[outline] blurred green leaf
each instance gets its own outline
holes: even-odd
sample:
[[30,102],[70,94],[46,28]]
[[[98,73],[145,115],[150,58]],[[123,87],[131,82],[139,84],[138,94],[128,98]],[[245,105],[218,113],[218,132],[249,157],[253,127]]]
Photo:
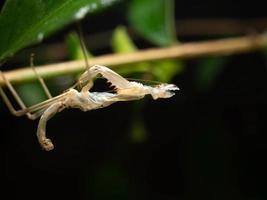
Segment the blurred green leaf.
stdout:
[[[83,60],[85,59],[79,36],[76,32],[72,32],[68,34],[65,40],[67,51],[68,58],[72,60]],[[86,50],[87,58],[92,58],[93,56],[88,50],[87,48]],[[68,78],[70,79],[75,77],[73,75],[69,75],[62,78],[66,79]],[[78,79],[81,74],[81,73],[77,74],[76,73],[75,80],[77,80]],[[59,79],[57,79],[61,82],[63,80]]]
[[[267,66],[267,43],[266,43],[264,48],[263,49],[263,53],[265,60],[266,68]],[[267,33],[265,33],[266,35],[267,38]]]
[[[164,82],[168,82],[178,73],[182,72],[184,68],[184,64],[180,61],[176,60],[163,60],[165,61],[148,62],[144,62],[132,65],[124,66],[121,67],[117,69],[118,73],[119,73],[124,76],[128,76],[138,72],[139,73],[148,73],[148,72],[154,76],[158,81]],[[137,48],[128,34],[126,28],[122,26],[118,26],[114,31],[111,43],[112,49],[113,49],[115,53],[129,53],[134,52],[139,50]]]
[[[121,26],[119,26],[114,30],[111,42],[111,46],[114,52],[117,53],[123,54],[124,53],[129,53],[133,52],[138,51],[137,47],[135,45],[132,40],[129,36],[125,27]],[[140,73],[148,72],[150,67],[149,63],[145,62],[141,62],[143,63],[140,63],[132,65],[122,66],[117,69],[117,72],[124,76],[128,76],[133,73],[139,72]]]
[[[129,53],[134,52],[139,50],[137,48],[128,34],[126,28],[122,26],[118,26],[114,31],[111,43],[112,49],[113,49],[115,53]],[[133,116],[132,123],[130,129],[130,135],[131,141],[139,143],[145,141],[147,135],[144,123],[141,119],[142,118],[141,111],[143,107],[143,101],[138,103],[136,101],[133,111]],[[133,73],[145,73],[150,72],[151,65],[147,62],[143,62],[143,63],[134,64],[118,68],[117,72],[122,75],[124,76],[128,76],[132,77]]]
[[[129,14],[129,19],[132,26],[141,34],[148,40],[158,45],[163,46],[167,46],[177,42],[176,37],[175,28],[174,5],[174,0],[132,0],[130,5]],[[166,60],[164,61],[159,61],[151,63],[150,71],[154,76],[158,80],[162,82],[168,82],[178,73],[182,72],[184,66],[182,62],[177,60]]]
[[[67,50],[68,58],[72,60],[77,60],[84,59],[84,56],[82,48],[80,42],[79,36],[76,32],[72,32],[68,34],[65,40],[66,46],[67,46]],[[88,57],[89,58],[94,57],[88,51],[86,52]]]
[[16,89],[19,95],[22,99],[26,106],[28,106],[28,107],[44,101],[47,99],[47,98],[41,86],[41,85],[36,82],[31,82],[33,83],[29,83],[21,84],[16,86]]
[[142,115],[138,115],[140,116],[134,118],[131,125],[132,126],[131,129],[131,141],[138,143],[140,143],[144,142],[147,138],[146,139],[147,135],[147,131],[145,127],[144,121],[139,118],[143,116]]
[[[128,76],[132,77],[133,73],[142,73],[142,75],[152,75],[158,80],[162,82],[168,82],[178,73],[183,71],[183,63],[179,61],[173,60],[163,60],[165,61],[146,62],[124,66],[116,69],[118,73],[124,76]],[[133,109],[133,114],[132,123],[129,131],[130,135],[131,141],[138,143],[144,142],[147,138],[147,133],[144,122],[142,119],[142,112],[143,106],[145,102],[141,100],[141,102],[136,103]],[[111,45],[115,53],[129,53],[134,52],[139,50],[137,48],[128,34],[126,28],[121,25],[114,30]]]
[[88,13],[93,13],[102,9],[108,6],[117,0],[110,1],[96,0],[22,0],[6,0],[6,1],[0,15],[0,36],[1,40],[0,47],[0,61],[15,54],[19,50],[33,43],[39,42],[48,35],[74,20],[80,20]]
[[197,66],[196,73],[196,87],[201,91],[205,91],[211,89],[211,88],[214,84],[217,78],[223,70],[226,62],[227,60],[227,58],[223,57],[211,57],[209,58],[205,58],[200,61],[199,66]]
[[94,199],[129,199],[130,197],[130,191],[131,185],[128,179],[128,177],[124,169],[120,167],[117,163],[110,161],[112,162],[106,162],[105,165],[101,166],[95,171],[93,176],[89,178],[91,178],[89,186],[90,188],[91,194],[89,198]]
[[158,81],[167,83],[167,82],[171,81],[174,76],[184,71],[184,63],[178,60],[165,60],[163,61],[159,61],[155,62],[155,66],[152,66],[152,73],[156,78]]
[[126,28],[123,26],[119,26],[114,30],[112,39],[111,44],[113,51],[117,53],[129,53],[137,51],[137,48],[128,34]]
[[175,25],[174,8],[175,8],[174,4],[174,0],[131,0],[129,10],[129,15],[128,17],[131,24],[135,30],[139,32],[142,36],[151,42],[155,43],[157,45],[163,46],[167,46],[173,44],[176,40]]
[[130,127],[130,137],[132,142],[137,143],[141,143],[145,142],[148,136],[148,134],[147,129],[146,129],[142,111],[143,111],[146,101],[146,99],[142,100],[144,101],[138,101],[133,103],[133,111],[132,109],[133,114],[132,119],[132,123]]

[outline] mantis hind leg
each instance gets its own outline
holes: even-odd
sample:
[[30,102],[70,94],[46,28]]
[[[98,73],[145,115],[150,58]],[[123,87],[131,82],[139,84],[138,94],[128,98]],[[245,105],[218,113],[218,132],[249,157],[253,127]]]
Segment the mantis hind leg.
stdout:
[[[26,114],[26,115],[29,119],[34,120],[38,118],[42,114],[42,110],[35,112],[31,113],[31,112],[26,106],[11,83],[6,77],[2,71],[0,71],[0,75],[8,89],[11,93],[13,96],[15,100],[21,108],[20,110],[16,110],[9,99],[4,90],[0,85],[0,94],[2,97],[4,102],[11,113],[16,116],[21,116]],[[48,98],[52,98],[52,97],[47,87],[44,82],[44,81],[38,74],[32,64],[31,64],[34,72],[37,76],[39,81],[43,88]]]
[[0,85],[0,94],[2,97],[6,105],[11,113],[16,116],[21,116],[25,114],[26,114],[29,119],[35,119],[36,117],[29,112],[28,113],[27,108],[22,100],[8,79],[7,79],[2,71],[0,71],[0,75],[9,90],[18,104],[21,108],[21,110],[16,110],[9,99],[8,98],[2,87]]

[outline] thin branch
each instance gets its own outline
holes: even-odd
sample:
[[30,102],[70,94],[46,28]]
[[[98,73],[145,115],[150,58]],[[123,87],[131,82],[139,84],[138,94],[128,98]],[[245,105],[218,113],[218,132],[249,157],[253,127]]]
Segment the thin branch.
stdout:
[[[238,36],[253,33],[259,33],[264,32],[267,28],[267,17],[263,18],[249,18],[243,19],[235,18],[231,19],[227,18],[196,19],[192,18],[178,20],[175,22],[176,26],[176,32],[178,38],[185,36],[185,37],[190,36],[205,37],[214,36],[218,37],[227,36]],[[54,43],[50,44],[38,45],[26,49],[20,52],[15,58],[17,62],[24,62],[25,58],[29,56],[33,51],[38,56],[38,60],[47,61],[61,60],[66,58],[66,49],[62,43],[62,42]],[[91,34],[85,38],[85,42],[90,51],[98,50],[100,49],[107,48],[110,43],[110,39],[112,36],[114,30],[113,29]],[[135,31],[128,27],[128,33],[135,42],[143,39]]]
[[[97,64],[104,65],[110,67],[116,67],[122,65],[132,64],[140,62],[148,61],[152,61],[177,58],[178,59],[185,59],[201,57],[208,56],[217,56],[230,55],[258,50],[266,47],[267,43],[267,36],[263,34],[264,35],[247,36],[235,38],[214,40],[212,41],[196,42],[181,44],[166,48],[158,48],[143,50],[134,53],[124,54],[116,54],[100,56],[95,58],[90,58],[89,62],[90,66]],[[39,66],[36,67],[38,74],[44,78],[49,78],[58,76],[62,75],[79,73],[85,69],[84,59],[79,61],[75,61],[63,62],[62,63]],[[4,73],[9,80],[14,83],[18,83],[37,79],[34,73],[30,67],[25,67],[27,68],[23,68],[10,71]],[[3,81],[4,80],[0,79],[0,85],[3,85]]]
[[176,23],[176,27],[178,36],[195,36],[228,35],[233,35],[251,33],[255,32],[257,33],[265,31],[267,27],[267,18],[254,18],[240,19],[234,18],[236,19],[218,18],[214,18],[210,19],[187,19],[177,20]]

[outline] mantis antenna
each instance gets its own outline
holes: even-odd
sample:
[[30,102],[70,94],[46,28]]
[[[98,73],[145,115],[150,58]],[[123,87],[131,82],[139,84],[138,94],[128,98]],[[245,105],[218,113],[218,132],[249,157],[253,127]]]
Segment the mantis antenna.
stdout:
[[79,38],[83,54],[85,62],[86,70],[90,69],[89,68],[89,65],[87,51],[83,34],[82,33],[82,29],[80,23],[77,24],[78,30]]
[[87,49],[84,40],[85,42],[83,35],[81,28],[81,27],[80,23],[77,23],[79,37],[82,50],[85,62],[86,69],[86,73],[85,78],[86,76],[85,85],[86,86],[82,86],[82,82],[81,81],[83,77],[80,77],[79,81],[78,82],[78,86],[79,84],[81,89],[82,87],[82,92],[87,92],[93,85],[92,77],[90,73],[88,73],[90,68],[89,66],[88,59]]

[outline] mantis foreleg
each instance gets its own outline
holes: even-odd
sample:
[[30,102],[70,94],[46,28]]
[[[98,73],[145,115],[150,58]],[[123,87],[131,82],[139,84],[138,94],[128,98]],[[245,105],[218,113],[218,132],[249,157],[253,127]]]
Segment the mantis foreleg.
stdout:
[[63,103],[61,102],[57,102],[59,103],[52,104],[43,114],[40,119],[38,126],[37,133],[37,137],[40,144],[44,150],[49,151],[54,149],[54,146],[50,139],[46,137],[46,125],[48,120],[52,117],[58,112],[59,112],[62,107]]

